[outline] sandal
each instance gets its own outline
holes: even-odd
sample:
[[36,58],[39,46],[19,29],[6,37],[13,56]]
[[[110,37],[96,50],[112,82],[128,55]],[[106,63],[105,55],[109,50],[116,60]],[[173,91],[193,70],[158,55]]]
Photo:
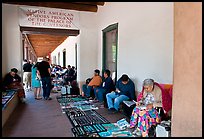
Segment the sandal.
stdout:
[[38,98],[34,98],[38,100],[42,99],[42,97],[36,97]]

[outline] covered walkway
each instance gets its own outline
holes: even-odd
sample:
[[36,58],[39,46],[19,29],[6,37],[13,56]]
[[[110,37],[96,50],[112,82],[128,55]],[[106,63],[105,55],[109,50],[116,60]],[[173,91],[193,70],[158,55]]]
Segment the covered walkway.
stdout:
[[[14,111],[4,126],[2,130],[2,137],[73,137],[72,131],[71,130],[72,126],[66,114],[63,114],[61,110],[60,105],[57,100],[56,97],[60,93],[51,93],[52,100],[35,100],[33,96],[33,92],[26,92],[27,96],[27,100],[26,104],[19,104]],[[114,114],[108,114],[108,112],[107,108],[101,108],[99,107],[98,113],[99,113],[111,122],[115,122],[120,119],[125,117],[124,115],[120,113]]]

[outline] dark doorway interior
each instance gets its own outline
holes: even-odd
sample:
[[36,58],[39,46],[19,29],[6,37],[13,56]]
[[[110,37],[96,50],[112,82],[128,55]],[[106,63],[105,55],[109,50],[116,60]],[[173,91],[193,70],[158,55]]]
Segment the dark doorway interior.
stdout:
[[63,50],[63,67],[66,67],[66,50]]
[[112,78],[115,83],[117,80],[117,49],[118,41],[117,43],[118,39],[117,41],[118,35],[118,24],[119,23],[115,24],[109,26],[103,30],[103,72],[105,69],[109,69],[110,70],[112,74]]

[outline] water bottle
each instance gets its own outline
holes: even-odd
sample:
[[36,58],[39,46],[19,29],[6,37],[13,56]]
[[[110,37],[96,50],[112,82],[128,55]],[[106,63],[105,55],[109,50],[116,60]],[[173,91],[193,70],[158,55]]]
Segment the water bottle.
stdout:
[[67,91],[66,93],[66,87],[63,86],[61,89],[61,93],[62,95],[66,95]]
[[67,93],[70,94],[71,94],[71,86],[69,84],[67,87]]

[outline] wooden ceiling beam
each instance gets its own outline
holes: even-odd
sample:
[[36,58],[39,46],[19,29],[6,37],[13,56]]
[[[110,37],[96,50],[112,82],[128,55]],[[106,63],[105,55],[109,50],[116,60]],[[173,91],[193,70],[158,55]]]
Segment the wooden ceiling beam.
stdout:
[[102,6],[106,3],[104,2],[72,2],[75,3],[83,4],[94,5],[98,5]]
[[29,44],[30,46],[30,47],[34,53],[35,57],[37,57],[35,49],[34,50],[33,46],[28,37],[26,34],[24,34],[25,38]]
[[36,52],[36,55],[39,57],[47,56],[48,54],[49,53],[54,52],[52,51],[67,39],[67,36],[60,36],[44,34],[27,34],[28,38],[32,44],[33,47]]
[[46,28],[30,27],[22,27],[21,25],[20,30],[23,34],[48,34],[52,35],[67,36],[75,36],[79,35],[80,31],[79,33],[79,30],[67,29],[60,29],[50,28]]
[[66,9],[73,10],[82,11],[97,12],[98,7],[97,6],[97,5],[80,4],[79,3],[67,2],[9,2],[3,1],[3,3],[11,4],[22,5],[35,6],[44,7],[55,8]]

